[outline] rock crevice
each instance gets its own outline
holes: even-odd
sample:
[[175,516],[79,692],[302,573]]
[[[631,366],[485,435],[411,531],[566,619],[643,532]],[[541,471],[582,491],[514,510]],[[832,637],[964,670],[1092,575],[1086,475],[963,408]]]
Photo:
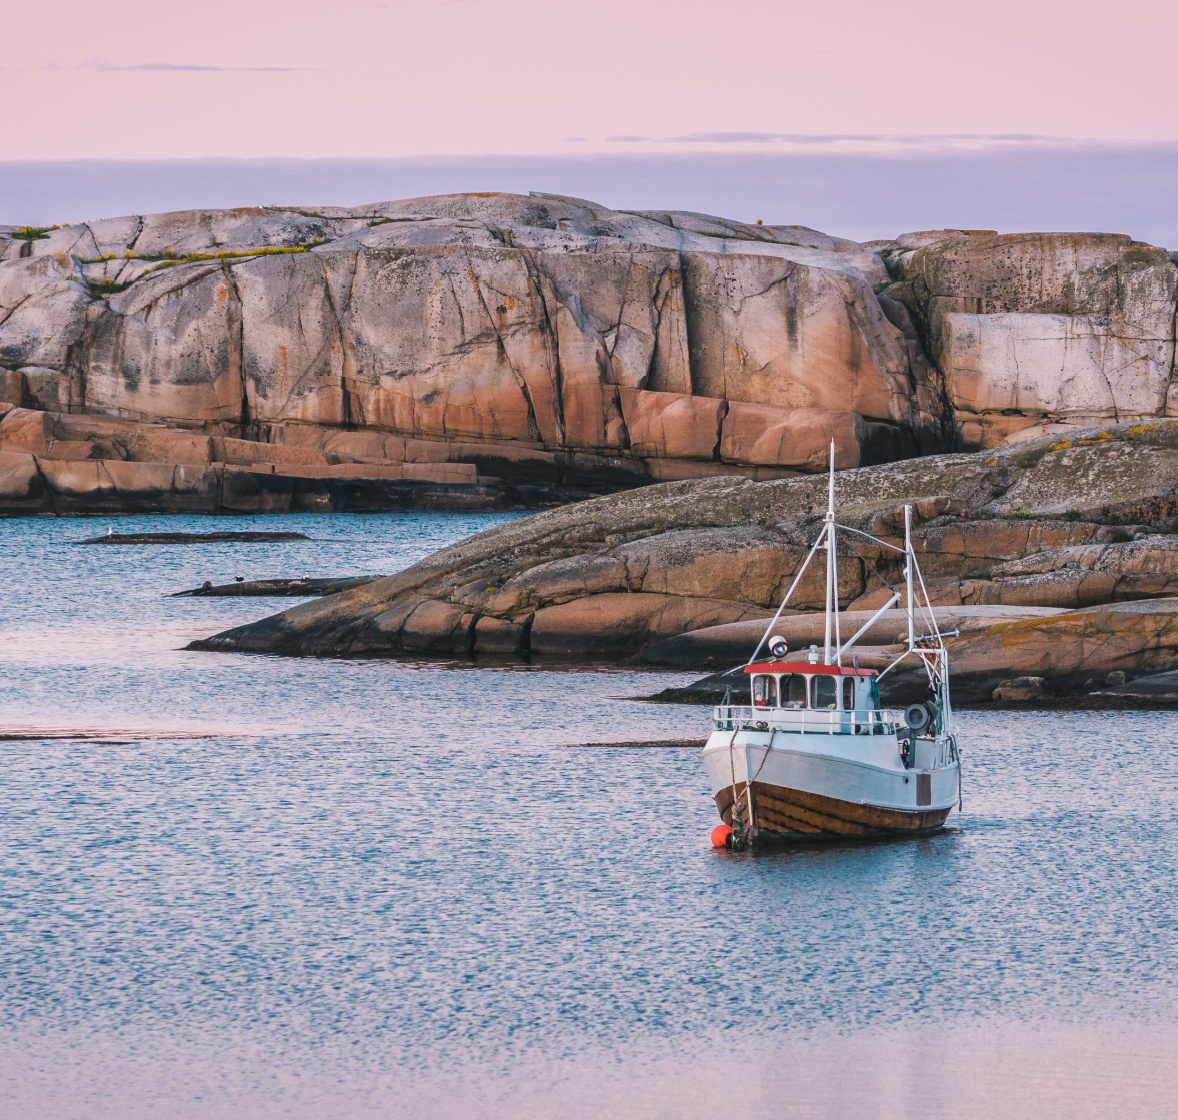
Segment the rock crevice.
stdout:
[[402,200],[349,208],[194,211],[110,219],[23,236],[0,226],[0,400],[49,413],[103,416],[254,441],[296,444],[326,449],[345,435],[368,443],[357,459],[462,462],[520,492],[537,483],[598,492],[652,482],[733,474],[760,481],[823,469],[831,438],[843,469],[1078,430],[1086,425],[1158,418],[1169,410],[1178,325],[1178,269],[1166,251],[1114,234],[998,234],[992,231],[930,230],[864,246],[800,227],[752,225],[697,213],[613,211],[592,202],[550,195],[478,194]]
[[[880,312],[870,287],[884,274],[881,258],[857,245],[789,227],[753,227],[699,215],[627,214],[570,198],[491,195],[429,198],[349,209],[199,211],[111,220],[51,231],[35,242],[0,239],[0,358],[9,368],[57,371],[11,403],[184,427],[225,425],[243,439],[276,424],[377,432],[423,440],[496,442],[502,470],[529,444],[580,468],[561,481],[605,487],[724,471],[761,476],[812,468],[827,437],[836,431],[847,463],[858,464],[881,452],[876,424],[907,434],[928,428],[902,338]],[[718,402],[717,438],[704,442],[694,430],[698,401]],[[884,455],[917,448],[907,436],[886,441]],[[652,441],[634,437],[653,426],[662,434]],[[532,456],[524,454],[518,474],[527,475]]]

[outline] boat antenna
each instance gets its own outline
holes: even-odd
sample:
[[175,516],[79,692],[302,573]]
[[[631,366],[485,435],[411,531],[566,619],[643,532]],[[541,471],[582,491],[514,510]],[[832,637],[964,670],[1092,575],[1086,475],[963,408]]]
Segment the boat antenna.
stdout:
[[[800,567],[795,572],[790,586],[752,654],[744,665],[737,665],[725,671],[723,675],[734,673],[754,663],[800,583],[815,555],[829,543],[833,545],[835,531],[834,512],[834,476],[835,446],[832,440],[830,454],[830,468],[828,484],[828,510],[823,522],[823,530],[818,535]],[[826,664],[831,662],[831,559],[835,554],[833,548],[827,548],[827,595]],[[841,666],[841,656],[844,651],[839,641],[840,627],[836,592],[834,602],[834,625],[836,638],[835,657]],[[858,530],[847,530],[853,532],[858,532],[886,548],[901,551],[898,547],[877,539]]]

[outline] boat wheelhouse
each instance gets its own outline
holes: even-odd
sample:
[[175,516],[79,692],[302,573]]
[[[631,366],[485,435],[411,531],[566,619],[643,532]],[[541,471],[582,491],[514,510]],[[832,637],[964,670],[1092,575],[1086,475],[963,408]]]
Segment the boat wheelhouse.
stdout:
[[874,670],[814,664],[801,665],[787,661],[745,666],[744,672],[750,676],[752,719],[759,712],[773,712],[776,724],[793,727],[800,733],[833,733],[874,734],[880,726],[879,693]]
[[[702,753],[722,820],[732,829],[727,846],[779,841],[922,834],[940,829],[960,796],[960,758],[949,697],[948,656],[924,587],[911,541],[911,509],[907,506],[904,548],[835,523],[832,444],[828,513],[822,530],[750,660],[743,668],[749,687],[747,704],[724,703],[714,710],[714,729]],[[837,533],[842,530],[904,554],[905,595],[898,591],[850,638],[842,644],[837,594]],[[826,555],[827,579],[825,645],[790,655],[787,641],[771,633],[810,562],[822,550]],[[903,596],[908,629],[906,648],[881,672],[842,663],[857,641]],[[929,695],[901,711],[882,707],[878,681],[907,658],[921,663],[926,671]],[[917,615],[930,624],[928,633],[917,634]],[[767,644],[770,658],[757,660]]]

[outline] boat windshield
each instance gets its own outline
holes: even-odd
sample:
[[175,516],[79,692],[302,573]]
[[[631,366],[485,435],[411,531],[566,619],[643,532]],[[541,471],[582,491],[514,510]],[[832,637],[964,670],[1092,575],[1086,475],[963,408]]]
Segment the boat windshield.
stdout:
[[783,707],[798,708],[806,708],[807,696],[807,685],[806,678],[799,674],[790,674],[781,677],[780,685]]
[[[855,677],[829,674],[786,673],[781,675],[757,674],[752,676],[751,686],[753,705],[758,708],[785,708],[853,711],[856,707]],[[867,698],[869,707],[879,708],[878,692],[872,680]]]
[[753,703],[755,707],[776,707],[776,683],[774,677],[767,675],[754,675],[752,684]]
[[834,709],[838,707],[838,678],[830,675],[818,675],[813,678],[813,697],[811,706],[816,709]]

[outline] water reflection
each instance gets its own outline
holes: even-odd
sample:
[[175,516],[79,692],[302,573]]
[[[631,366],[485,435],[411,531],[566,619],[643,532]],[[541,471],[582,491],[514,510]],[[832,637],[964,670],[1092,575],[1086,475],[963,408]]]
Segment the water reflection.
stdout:
[[[15,1116],[491,1115],[1090,1116],[1159,1114],[1172,1054],[1178,936],[1174,719],[1166,713],[963,714],[966,813],[938,836],[892,843],[717,854],[706,843],[715,814],[699,759],[691,750],[577,748],[575,744],[704,736],[707,711],[624,700],[689,678],[673,675],[371,661],[321,661],[183,653],[183,641],[267,610],[266,600],[166,599],[203,574],[284,574],[283,563],[323,576],[392,568],[486,521],[393,516],[315,519],[319,561],[246,551],[277,546],[185,546],[149,551],[72,548],[63,541],[93,532],[93,524],[7,522],[0,562],[0,726],[215,734],[217,738],[4,741],[0,807],[0,1097]],[[265,528],[302,528],[299,518],[248,519]],[[203,531],[213,519],[174,518],[168,527]]]

